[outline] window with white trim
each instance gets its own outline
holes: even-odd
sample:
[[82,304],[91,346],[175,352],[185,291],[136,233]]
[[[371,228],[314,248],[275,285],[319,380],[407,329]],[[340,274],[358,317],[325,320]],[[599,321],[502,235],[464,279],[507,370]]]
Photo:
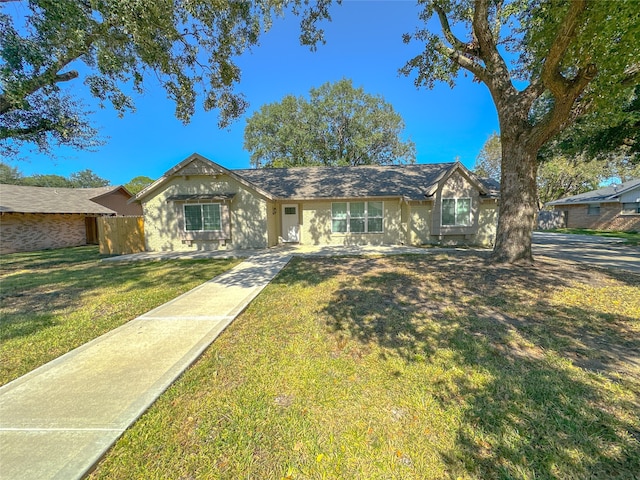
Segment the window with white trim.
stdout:
[[370,202],[336,202],[332,203],[332,233],[383,233],[383,202],[379,201],[372,201]]
[[626,202],[622,204],[622,213],[625,214],[640,214],[640,202]]
[[588,204],[587,213],[589,215],[600,215],[600,204],[590,204],[589,206]]
[[185,204],[184,207],[185,231],[195,232],[202,231],[222,231],[221,218],[221,204],[211,203],[209,204]]
[[446,198],[442,200],[442,226],[469,226],[472,224],[471,219],[471,198]]

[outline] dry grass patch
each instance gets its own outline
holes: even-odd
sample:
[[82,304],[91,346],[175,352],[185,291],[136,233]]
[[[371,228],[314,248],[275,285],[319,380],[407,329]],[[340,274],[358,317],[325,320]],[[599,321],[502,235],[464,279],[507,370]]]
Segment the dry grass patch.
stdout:
[[[349,478],[357,479],[496,478],[633,478],[640,469],[640,386],[638,322],[640,315],[640,277],[610,274],[540,260],[535,268],[490,266],[481,253],[462,252],[449,255],[294,260],[163,397],[123,436],[91,478],[247,478],[292,479]],[[588,301],[609,291],[631,295],[622,308]]]

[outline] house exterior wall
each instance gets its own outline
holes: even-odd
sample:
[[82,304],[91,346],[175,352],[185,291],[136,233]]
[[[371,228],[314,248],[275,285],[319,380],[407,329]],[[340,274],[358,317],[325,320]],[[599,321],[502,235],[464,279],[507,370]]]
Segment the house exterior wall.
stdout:
[[87,243],[85,222],[86,214],[59,214],[3,213],[0,217],[0,254],[41,250],[84,245]]
[[498,218],[498,206],[497,201],[493,200],[480,202],[478,220],[478,230],[473,241],[474,244],[485,246],[493,246],[495,242]]
[[[384,200],[383,208],[384,212],[383,233],[332,233],[331,201],[310,201],[300,202],[300,209],[302,213],[300,243],[311,245],[366,245],[397,244],[406,242],[403,234],[401,205],[398,199]],[[373,201],[381,201],[377,199],[358,198],[351,200],[352,202]],[[349,200],[339,200],[348,202]]]
[[640,202],[640,188],[637,188],[626,192],[620,196],[620,203],[631,203]]
[[269,201],[266,203],[267,221],[267,228],[268,246],[271,247],[277,245],[279,241],[280,229],[279,227],[280,223],[281,209],[280,205],[275,202]]
[[91,200],[97,203],[117,212],[117,215],[128,216],[138,216],[142,215],[142,208],[140,204],[136,203],[128,204],[128,200],[132,197],[125,193],[122,189],[118,189],[118,190]]
[[431,231],[433,206],[432,202],[427,204],[412,204],[410,207],[410,216],[408,232],[408,243],[418,246],[431,243]]
[[[195,175],[187,175],[183,172],[169,179],[165,187],[161,190],[150,194],[142,204],[145,220],[146,249],[150,251],[170,251],[213,250],[221,248],[243,249],[264,248],[269,245],[269,231],[267,215],[267,201],[257,194],[248,189],[228,175],[203,175],[194,170]],[[186,241],[183,223],[183,202],[167,201],[170,197],[180,195],[207,194],[235,194],[232,200],[225,204],[228,208],[229,233],[223,238],[214,238],[213,234],[205,238],[196,238]]]
[[[624,231],[640,231],[640,214],[624,215],[621,212],[621,203],[600,203],[600,215],[592,215],[588,214],[588,207],[586,204],[572,205],[556,205],[553,209],[565,212],[567,228],[583,228],[599,230]],[[629,202],[635,201],[636,196],[632,198]]]

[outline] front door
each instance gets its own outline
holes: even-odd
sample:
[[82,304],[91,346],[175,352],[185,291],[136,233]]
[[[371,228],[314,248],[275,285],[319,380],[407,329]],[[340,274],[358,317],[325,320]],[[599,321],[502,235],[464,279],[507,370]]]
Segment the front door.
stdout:
[[300,230],[298,212],[298,205],[292,204],[282,205],[282,235],[284,242],[300,242]]

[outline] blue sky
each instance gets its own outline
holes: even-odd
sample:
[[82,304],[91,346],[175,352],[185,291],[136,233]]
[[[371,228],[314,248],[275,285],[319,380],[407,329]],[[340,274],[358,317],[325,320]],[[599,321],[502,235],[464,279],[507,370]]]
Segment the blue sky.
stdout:
[[188,125],[184,125],[174,117],[174,106],[162,90],[148,80],[146,94],[134,96],[137,110],[121,119],[110,109],[99,109],[77,80],[66,86],[79,94],[94,113],[91,120],[108,143],[93,152],[59,149],[55,158],[25,152],[25,160],[4,159],[28,176],[34,173],[68,175],[79,170],[90,169],[116,186],[140,175],[156,178],[195,151],[228,168],[249,168],[249,153],[243,149],[243,135],[246,119],[263,104],[278,102],[287,94],[306,95],[310,88],[347,78],[370,94],[381,94],[404,119],[406,126],[404,136],[415,141],[418,163],[449,162],[458,156],[465,165],[471,168],[479,151],[489,135],[498,129],[497,114],[485,85],[472,82],[470,77],[461,77],[453,90],[443,83],[432,90],[414,87],[414,78],[402,76],[397,71],[422,48],[418,43],[407,45],[402,42],[402,33],[412,33],[419,24],[417,7],[414,1],[346,1],[331,8],[332,22],[324,24],[326,43],[313,52],[299,45],[299,19],[291,15],[276,21],[270,31],[262,37],[260,45],[243,55],[238,61],[242,71],[242,79],[235,91],[243,93],[251,105],[247,113],[226,129],[219,129],[217,113],[199,110]]

